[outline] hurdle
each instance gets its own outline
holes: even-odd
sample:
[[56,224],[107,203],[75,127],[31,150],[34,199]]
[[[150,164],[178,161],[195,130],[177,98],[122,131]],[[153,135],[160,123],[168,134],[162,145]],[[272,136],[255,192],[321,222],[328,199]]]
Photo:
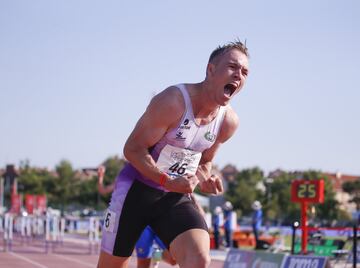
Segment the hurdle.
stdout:
[[4,251],[11,251],[12,247],[13,231],[13,215],[9,213],[6,213],[4,219],[4,234],[3,239],[4,237]]
[[0,214],[0,232],[4,232],[3,219],[3,218]]
[[95,248],[95,254],[97,254],[99,250],[99,231],[100,219],[97,217],[90,217],[89,220],[89,232],[88,236],[89,240],[89,254],[92,254],[93,250],[94,246]]

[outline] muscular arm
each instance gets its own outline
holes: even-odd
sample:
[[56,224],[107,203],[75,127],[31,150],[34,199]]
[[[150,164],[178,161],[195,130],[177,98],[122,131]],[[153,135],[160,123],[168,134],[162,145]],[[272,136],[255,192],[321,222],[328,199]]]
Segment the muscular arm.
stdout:
[[124,155],[131,164],[141,173],[158,184],[162,173],[156,166],[156,164],[149,152],[149,148],[156,144],[165,134],[167,130],[175,126],[179,121],[184,111],[184,103],[180,91],[173,87],[170,87],[153,98],[142,117],[140,118],[125,144],[124,149]]
[[222,144],[232,137],[239,124],[239,120],[236,114],[230,106],[228,106],[225,117],[218,136],[213,146],[207,150],[203,152],[198,169],[196,175],[200,181],[199,185],[202,192],[209,193],[218,194],[223,191],[221,180],[215,176],[211,175],[212,165],[212,161],[217,151]]

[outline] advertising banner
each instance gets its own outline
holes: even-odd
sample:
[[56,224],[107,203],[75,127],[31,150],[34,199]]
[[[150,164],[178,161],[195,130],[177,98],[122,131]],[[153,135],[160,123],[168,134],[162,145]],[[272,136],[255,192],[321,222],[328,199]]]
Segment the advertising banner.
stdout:
[[231,249],[228,253],[225,261],[224,264],[223,268],[246,268],[250,266],[248,266],[253,260],[255,255],[255,251],[248,251],[233,249]]
[[38,212],[38,213],[43,214],[45,211],[46,213],[47,206],[47,202],[46,195],[37,195],[36,198],[36,208]]
[[281,268],[283,260],[284,260],[285,254],[266,253],[264,252],[257,252],[254,259],[249,267],[256,268]]
[[16,214],[20,213],[21,205],[22,201],[21,199],[21,195],[17,194],[14,194],[14,192],[11,196],[11,210],[9,210],[13,213],[18,213]]
[[224,268],[249,268],[247,267],[256,268],[281,268],[283,260],[284,260],[285,254],[279,254],[262,252],[248,251],[243,250],[231,249],[228,254],[224,264]]
[[28,213],[29,214],[33,214],[34,209],[35,205],[35,196],[30,194],[26,194],[25,197],[25,206],[26,210]]
[[265,252],[261,251],[249,251],[243,250],[233,249],[228,252],[223,268],[228,268],[326,268],[328,263],[328,258],[323,256],[315,256],[293,255],[278,254]]
[[295,255],[291,255],[286,257],[284,263],[282,267],[287,268],[325,268],[327,263],[327,257],[315,256],[307,256]]

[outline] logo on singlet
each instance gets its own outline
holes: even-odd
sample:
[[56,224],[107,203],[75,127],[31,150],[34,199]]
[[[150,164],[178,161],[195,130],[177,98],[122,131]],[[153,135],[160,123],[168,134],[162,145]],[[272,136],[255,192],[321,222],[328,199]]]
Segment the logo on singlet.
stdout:
[[189,124],[189,119],[185,119],[183,123],[180,127],[180,129],[183,129],[181,130],[186,129],[187,129],[187,130],[191,128],[191,125],[187,125]]
[[209,142],[214,142],[216,138],[216,135],[211,133],[209,130],[208,132],[206,132],[204,136],[206,140],[211,141]]
[[183,132],[182,131],[178,131],[176,134],[176,139],[179,140],[184,140],[187,138],[182,136],[183,134]]
[[178,152],[174,151],[176,152],[172,152],[170,156],[173,161],[178,162],[184,162],[189,163],[195,161],[195,155],[197,154],[188,152],[189,153],[182,152]]

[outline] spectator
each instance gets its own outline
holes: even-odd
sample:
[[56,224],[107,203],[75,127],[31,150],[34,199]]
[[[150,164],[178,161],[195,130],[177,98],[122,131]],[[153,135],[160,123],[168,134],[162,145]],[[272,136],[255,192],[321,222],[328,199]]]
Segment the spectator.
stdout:
[[220,227],[222,226],[223,220],[223,214],[222,209],[220,206],[216,206],[218,207],[215,207],[213,217],[212,224],[213,222],[213,232],[215,245],[215,249],[219,249],[220,243],[221,245],[221,240]]
[[258,248],[259,244],[259,231],[262,224],[262,215],[263,217],[262,207],[261,203],[257,200],[252,204],[252,208],[254,211],[252,217],[252,226],[256,244],[255,248]]
[[223,206],[224,216],[224,222],[225,242],[225,246],[228,248],[232,248],[233,246],[233,233],[236,227],[236,214],[233,210],[233,206],[230,201],[226,201]]

